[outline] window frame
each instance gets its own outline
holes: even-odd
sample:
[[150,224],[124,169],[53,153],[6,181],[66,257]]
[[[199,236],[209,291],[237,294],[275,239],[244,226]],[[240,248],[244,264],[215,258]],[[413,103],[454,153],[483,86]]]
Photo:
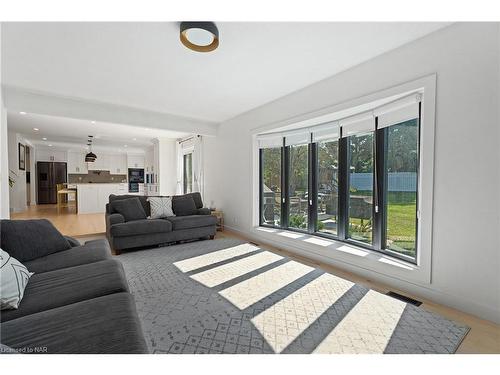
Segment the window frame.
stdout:
[[[337,235],[317,231],[318,183],[319,164],[318,151],[318,142],[312,142],[312,134],[307,144],[308,148],[308,229],[289,227],[289,183],[290,161],[290,146],[286,146],[284,136],[281,148],[281,226],[274,226],[262,223],[263,180],[262,173],[262,149],[259,149],[259,226],[290,231],[335,240],[380,253],[416,265],[418,264],[418,240],[420,227],[419,222],[419,205],[420,183],[417,183],[416,201],[417,207],[415,214],[416,223],[415,234],[415,257],[408,256],[386,248],[387,243],[386,232],[387,215],[386,206],[387,196],[384,188],[387,181],[386,174],[388,138],[389,127],[378,129],[378,117],[374,115],[373,146],[373,170],[372,239],[371,244],[353,239],[348,237],[349,219],[349,168],[350,136],[342,138],[342,127],[340,133],[338,150],[338,210]],[[419,166],[421,162],[421,142],[422,102],[418,103],[418,146],[417,169],[417,182],[421,179]]]

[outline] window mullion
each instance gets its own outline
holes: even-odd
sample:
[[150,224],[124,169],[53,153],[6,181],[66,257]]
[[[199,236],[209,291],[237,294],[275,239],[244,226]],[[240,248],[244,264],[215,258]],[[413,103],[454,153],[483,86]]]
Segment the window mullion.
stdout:
[[288,228],[289,206],[289,198],[288,200],[289,192],[288,184],[289,182],[289,146],[285,146],[285,139],[283,139],[282,156],[282,211],[281,209],[282,215],[281,222],[283,228]]
[[317,228],[317,217],[318,195],[317,197],[318,189],[318,164],[318,160],[317,143],[309,143],[309,169],[308,173],[309,181],[309,190],[308,194],[309,202],[308,218],[309,222],[308,228],[310,233],[316,232]]
[[337,231],[339,239],[344,240],[347,238],[348,208],[348,188],[349,180],[348,182],[349,175],[348,170],[349,166],[348,149],[348,138],[344,137],[339,140],[338,184],[338,214]]
[[377,250],[381,250],[385,248],[385,242],[386,232],[385,227],[386,203],[386,195],[385,191],[386,179],[386,128],[378,129],[378,117],[375,119],[376,125],[374,147],[374,161],[375,165],[374,172],[374,196],[373,215],[374,219],[373,226],[373,247]]

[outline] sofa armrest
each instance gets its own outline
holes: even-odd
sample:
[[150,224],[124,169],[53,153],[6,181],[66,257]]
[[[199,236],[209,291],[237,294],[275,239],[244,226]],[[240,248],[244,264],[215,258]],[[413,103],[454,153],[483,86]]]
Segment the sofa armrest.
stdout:
[[69,243],[70,243],[71,247],[76,247],[81,246],[80,242],[74,238],[69,236],[64,236]]
[[109,227],[115,224],[122,223],[126,222],[125,221],[124,216],[120,214],[116,213],[112,214],[106,215],[106,221],[107,227]]
[[210,209],[208,208],[203,208],[205,207],[197,209],[197,214],[200,215],[210,215],[211,213]]

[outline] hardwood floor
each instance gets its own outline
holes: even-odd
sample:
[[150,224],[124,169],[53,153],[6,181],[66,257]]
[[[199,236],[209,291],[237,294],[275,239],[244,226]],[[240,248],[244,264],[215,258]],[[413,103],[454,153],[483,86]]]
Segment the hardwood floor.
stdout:
[[56,205],[49,204],[47,205],[39,205],[29,206],[26,211],[19,213],[11,213],[11,219],[34,219],[43,218],[48,219],[62,234],[70,236],[77,237],[101,234],[105,233],[105,218],[103,213],[95,214],[76,214],[74,207],[64,207],[60,208]]
[[[379,292],[385,293],[391,290],[423,302],[421,307],[461,323],[468,325],[471,329],[458,349],[457,353],[500,353],[500,326],[496,324],[422,298],[418,296],[409,294],[388,286],[361,277],[324,263],[313,261],[278,248],[263,244],[265,248],[282,255],[285,255],[306,264],[319,268],[343,278],[363,285]],[[11,215],[13,219],[45,218],[51,221],[57,229],[64,234],[79,238],[81,242],[91,239],[104,238],[105,228],[104,214],[84,214],[76,215],[73,208],[63,208],[58,210],[57,205],[40,205],[32,206],[25,212]],[[223,232],[217,232],[216,238],[237,238],[248,241],[249,239],[227,230]]]

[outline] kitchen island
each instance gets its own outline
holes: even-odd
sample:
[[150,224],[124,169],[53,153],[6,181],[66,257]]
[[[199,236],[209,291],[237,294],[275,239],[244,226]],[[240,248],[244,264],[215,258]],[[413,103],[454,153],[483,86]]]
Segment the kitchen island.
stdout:
[[82,183],[80,184],[75,184],[77,191],[77,197],[78,214],[101,213],[105,213],[105,206],[109,200],[109,195],[113,194],[118,195],[128,194],[128,183]]

